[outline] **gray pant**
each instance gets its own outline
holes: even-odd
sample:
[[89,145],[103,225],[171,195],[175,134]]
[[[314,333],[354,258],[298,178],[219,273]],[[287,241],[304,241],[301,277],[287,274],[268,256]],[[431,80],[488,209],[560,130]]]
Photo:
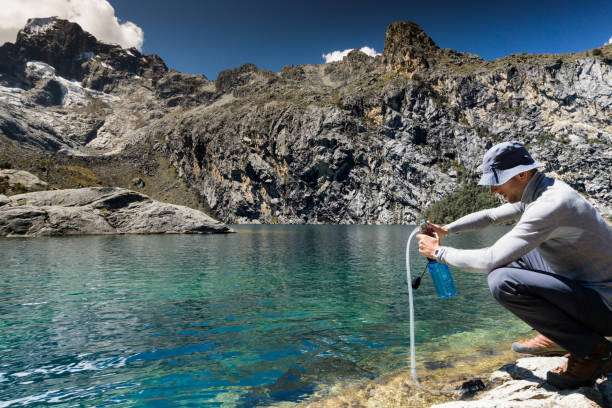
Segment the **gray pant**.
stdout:
[[488,277],[489,287],[493,296],[502,305],[533,328],[577,356],[583,357],[593,350],[597,344],[606,341],[605,336],[612,336],[612,312],[597,292],[577,282],[554,273],[541,257],[537,250],[533,250],[519,260],[508,265],[491,271]]

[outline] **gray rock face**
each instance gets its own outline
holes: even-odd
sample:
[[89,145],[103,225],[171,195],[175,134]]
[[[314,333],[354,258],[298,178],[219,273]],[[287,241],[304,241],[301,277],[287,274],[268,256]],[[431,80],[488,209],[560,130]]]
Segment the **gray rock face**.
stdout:
[[192,111],[188,119],[178,118],[155,130],[154,136],[169,135],[166,150],[182,175],[203,192],[211,207],[223,219],[246,224],[252,221],[290,223],[377,223],[408,222],[414,219],[427,202],[435,197],[421,192],[439,182],[438,194],[450,193],[451,178],[437,169],[426,166],[437,160],[438,154],[432,147],[415,148],[384,136],[374,139],[368,134],[376,130],[348,117],[335,106],[280,107],[273,102],[256,109],[247,105],[231,112],[219,109],[208,111],[204,109]]
[[[249,65],[225,73],[217,82],[218,90],[232,94],[227,103],[195,108],[152,131],[156,139],[165,141],[163,147],[182,176],[206,197],[212,209],[224,220],[233,222],[330,223],[411,223],[427,205],[456,189],[460,181],[478,176],[482,155],[492,144],[504,140],[522,140],[536,158],[547,163],[547,171],[589,196],[602,213],[612,215],[612,182],[608,174],[612,160],[611,100],[608,91],[612,67],[606,58],[587,55],[568,56],[559,64],[545,56],[514,57],[489,63],[476,56],[441,49],[414,24],[402,23],[389,26],[383,60],[353,53],[340,62],[318,67],[289,67],[272,79]],[[299,88],[291,85],[300,80]]]
[[[604,215],[612,217],[612,44],[595,51],[566,55],[515,55],[489,62],[477,56],[440,48],[416,24],[403,22],[389,25],[383,55],[373,58],[355,50],[341,61],[318,66],[304,65],[287,67],[277,74],[248,64],[221,72],[215,81],[166,69],[158,56],[142,56],[136,52],[94,42],[70,23],[53,21],[39,31],[25,28],[17,46],[9,43],[0,48],[0,143],[14,143],[25,149],[69,155],[87,156],[158,155],[168,158],[180,177],[207,202],[213,212],[227,223],[411,223],[428,205],[457,189],[461,183],[472,182],[478,177],[482,155],[492,144],[505,140],[522,140],[535,158],[546,163],[550,174],[564,180],[590,199]],[[61,75],[76,75],[77,83]],[[65,61],[53,53],[65,53]]]
[[2,169],[0,172],[0,180],[6,178],[9,189],[13,189],[19,186],[27,192],[43,191],[48,189],[48,184],[29,172],[21,170],[9,169]]
[[594,387],[583,387],[571,390],[559,390],[546,383],[546,372],[559,366],[565,361],[565,357],[533,357],[520,359],[516,362],[505,366],[492,374],[490,380],[494,383],[493,388],[479,396],[477,400],[451,402],[432,406],[432,408],[550,408],[595,408],[612,406],[612,383],[610,379],[598,380]]
[[23,236],[27,237],[90,234],[139,234],[162,233],[213,233],[232,232],[230,228],[201,212],[185,207],[155,201],[144,195],[133,191],[117,188],[84,188],[77,189],[46,191],[22,194],[8,197],[0,195],[0,236],[14,237]]

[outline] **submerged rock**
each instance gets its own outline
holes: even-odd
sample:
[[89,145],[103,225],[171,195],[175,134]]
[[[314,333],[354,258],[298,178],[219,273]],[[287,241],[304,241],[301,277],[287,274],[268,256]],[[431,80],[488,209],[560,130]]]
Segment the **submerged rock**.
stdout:
[[191,233],[216,233],[233,232],[228,226],[199,211],[187,207],[154,201],[147,196],[130,190],[119,188],[82,188],[28,193],[5,197],[0,200],[0,236],[14,237],[19,236],[47,236],[105,234]]

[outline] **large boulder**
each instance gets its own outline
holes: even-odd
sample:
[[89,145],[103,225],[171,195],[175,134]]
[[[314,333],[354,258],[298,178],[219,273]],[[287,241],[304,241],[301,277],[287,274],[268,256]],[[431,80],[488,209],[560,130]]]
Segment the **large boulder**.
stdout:
[[228,226],[199,211],[187,207],[154,201],[147,196],[130,190],[119,188],[83,188],[29,193],[0,198],[0,236],[14,237],[19,236],[47,236],[101,234],[139,234],[162,233],[214,233],[233,232]]
[[0,172],[0,193],[4,193],[11,194],[29,192],[48,190],[48,184],[29,172],[21,170],[9,169],[2,169]]

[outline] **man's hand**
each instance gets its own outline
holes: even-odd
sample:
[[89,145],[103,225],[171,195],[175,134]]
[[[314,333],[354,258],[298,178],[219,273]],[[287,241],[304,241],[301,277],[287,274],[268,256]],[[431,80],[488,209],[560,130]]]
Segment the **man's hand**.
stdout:
[[443,238],[449,235],[451,233],[450,232],[447,226],[440,226],[432,223],[428,221],[428,224],[438,236],[439,238]]
[[434,237],[423,234],[417,234],[419,252],[423,255],[430,259],[435,259],[434,252],[437,249],[441,247],[440,242],[440,238],[436,232]]

